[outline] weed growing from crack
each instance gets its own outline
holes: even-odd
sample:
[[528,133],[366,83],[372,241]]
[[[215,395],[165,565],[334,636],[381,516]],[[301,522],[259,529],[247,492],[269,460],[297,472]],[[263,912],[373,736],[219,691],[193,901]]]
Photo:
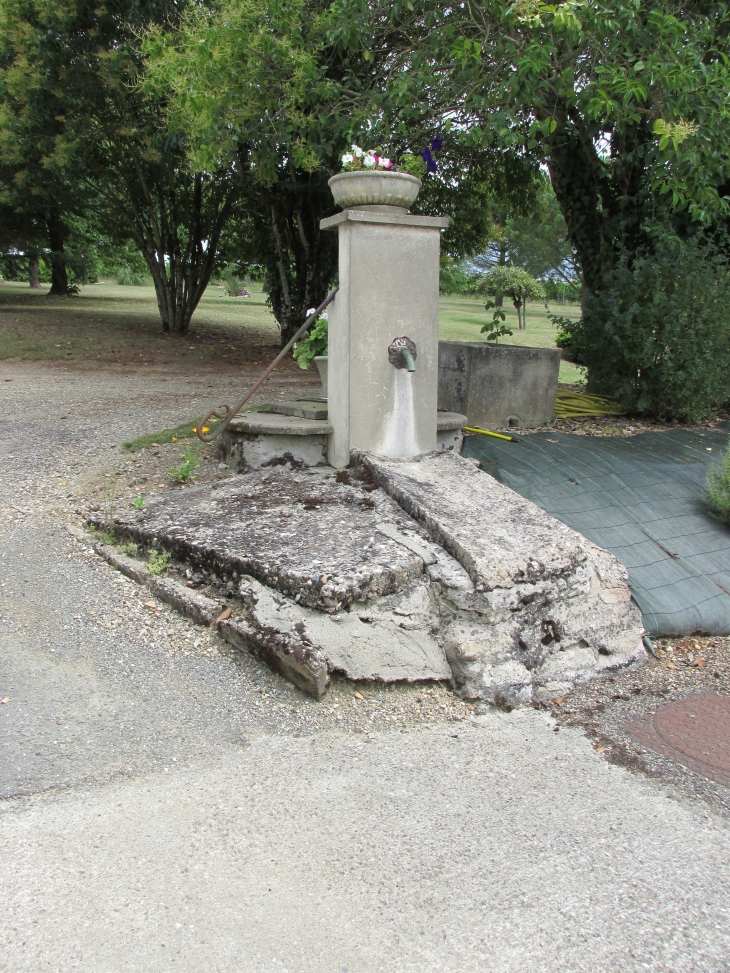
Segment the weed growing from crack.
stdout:
[[142,510],[144,503],[144,495],[139,496],[132,499],[133,506],[138,510]]
[[160,575],[166,570],[172,555],[168,552],[159,552],[155,550],[151,550],[149,554],[148,563],[149,572],[155,575]]
[[169,472],[174,481],[180,483],[184,483],[191,478],[195,469],[199,466],[200,462],[197,450],[192,446],[188,446],[183,454],[183,461],[180,466],[171,468]]
[[[105,509],[105,523],[108,536],[114,537],[114,511],[116,499],[117,479],[115,474],[111,474],[108,489],[104,494]],[[104,543],[114,543],[114,539],[110,541],[104,541]]]
[[105,545],[112,546],[116,544],[117,540],[113,532],[108,530],[102,530],[93,526],[92,532],[98,541]]

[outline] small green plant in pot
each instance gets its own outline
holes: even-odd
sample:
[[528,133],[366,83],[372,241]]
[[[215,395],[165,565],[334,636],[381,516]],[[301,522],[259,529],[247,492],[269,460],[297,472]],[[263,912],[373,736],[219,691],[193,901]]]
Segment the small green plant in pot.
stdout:
[[[324,397],[326,398],[328,393],[327,379],[328,375],[328,317],[327,312],[323,312],[319,319],[314,324],[304,340],[298,343],[293,352],[293,356],[303,370],[308,370],[313,360],[318,369],[323,386]],[[313,313],[315,309],[307,310],[307,316]]]
[[711,516],[730,526],[730,444],[718,463],[711,467],[707,475],[706,488],[706,497]]
[[[294,347],[293,356],[303,370],[309,370],[312,360],[316,357],[326,357],[328,353],[328,317],[327,312],[323,312],[319,319],[314,324],[305,338]],[[306,312],[308,317],[315,309],[311,309]]]

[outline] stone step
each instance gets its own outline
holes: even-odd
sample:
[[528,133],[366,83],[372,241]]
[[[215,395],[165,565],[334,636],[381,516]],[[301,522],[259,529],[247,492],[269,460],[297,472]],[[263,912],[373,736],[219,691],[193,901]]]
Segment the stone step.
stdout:
[[331,427],[326,418],[326,408],[324,419],[295,415],[264,412],[248,412],[238,415],[231,420],[228,429],[234,432],[256,435],[283,436],[328,436],[331,432]]

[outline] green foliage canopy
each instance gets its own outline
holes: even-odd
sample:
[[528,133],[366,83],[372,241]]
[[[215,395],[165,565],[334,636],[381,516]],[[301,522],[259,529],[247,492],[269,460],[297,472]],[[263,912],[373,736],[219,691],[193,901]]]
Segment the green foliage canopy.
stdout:
[[330,30],[353,50],[363,46],[380,78],[380,108],[384,126],[405,131],[420,124],[434,129],[454,122],[469,143],[519,151],[545,161],[588,287],[598,291],[623,250],[633,253],[648,242],[645,230],[647,219],[685,211],[691,219],[709,223],[727,218],[730,177],[730,30],[730,11],[723,3],[629,0],[575,0],[552,5],[538,0],[495,0],[453,5],[431,0],[339,0]]

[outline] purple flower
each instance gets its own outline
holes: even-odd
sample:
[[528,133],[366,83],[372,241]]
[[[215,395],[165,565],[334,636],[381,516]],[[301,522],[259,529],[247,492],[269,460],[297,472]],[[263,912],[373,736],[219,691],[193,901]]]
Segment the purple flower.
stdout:
[[427,147],[422,150],[421,155],[427,165],[427,171],[434,174],[437,170],[437,165],[431,154],[431,150]]
[[431,139],[430,143],[430,147],[434,152],[438,152],[441,150],[443,143],[443,139],[438,136]]

